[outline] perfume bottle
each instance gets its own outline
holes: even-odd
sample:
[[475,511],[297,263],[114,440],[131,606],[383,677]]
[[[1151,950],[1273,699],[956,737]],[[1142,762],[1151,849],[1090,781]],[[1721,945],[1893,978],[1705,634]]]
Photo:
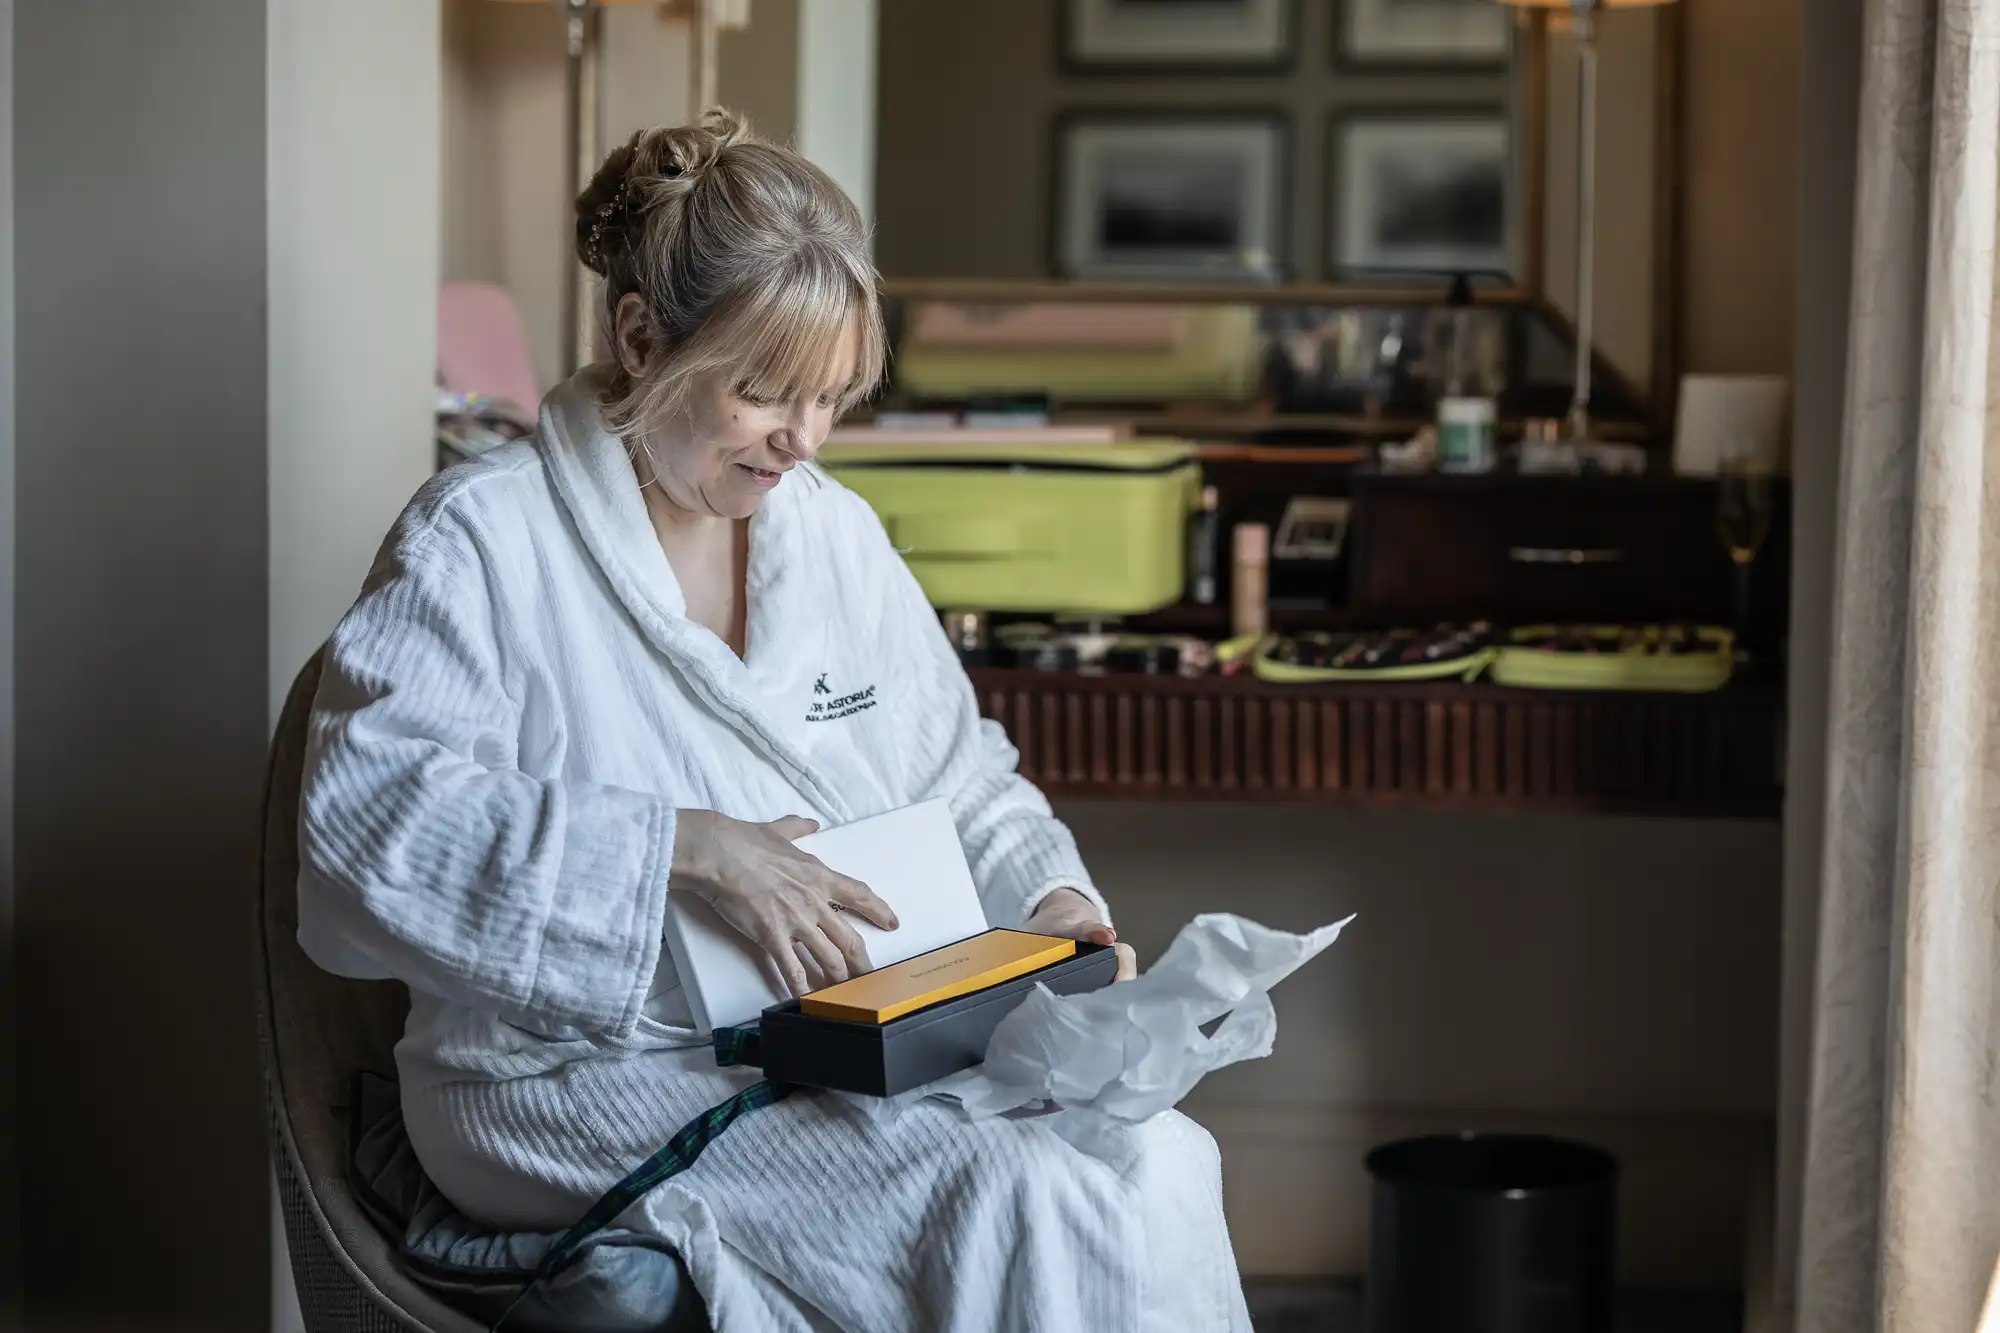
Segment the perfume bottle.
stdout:
[[1187,597],[1197,605],[1214,605],[1219,598],[1220,537],[1219,492],[1213,485],[1202,488],[1199,507],[1190,518],[1187,567]]

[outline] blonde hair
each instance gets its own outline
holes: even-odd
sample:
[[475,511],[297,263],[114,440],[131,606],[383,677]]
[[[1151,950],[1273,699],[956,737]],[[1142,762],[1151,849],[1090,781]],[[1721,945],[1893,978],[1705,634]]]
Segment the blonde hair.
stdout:
[[871,392],[883,374],[886,340],[865,225],[857,209],[829,176],[791,149],[757,139],[741,119],[718,107],[687,126],[643,130],[612,152],[576,201],[576,247],[579,260],[603,279],[600,317],[610,334],[620,300],[630,292],[642,296],[645,305],[644,362],[635,375],[617,358],[606,389],[605,420],[621,434],[640,433],[667,414],[685,409],[690,380],[709,371],[729,375],[730,385],[760,398],[790,401],[825,387],[816,381],[834,365],[851,331],[859,329],[859,357],[838,405],[842,412]]

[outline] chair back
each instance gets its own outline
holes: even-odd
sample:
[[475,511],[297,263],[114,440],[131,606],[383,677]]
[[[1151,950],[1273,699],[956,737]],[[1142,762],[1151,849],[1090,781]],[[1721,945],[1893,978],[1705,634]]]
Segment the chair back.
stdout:
[[256,945],[258,1032],[274,1158],[295,1282],[307,1333],[480,1333],[480,1325],[412,1282],[399,1268],[391,1245],[362,1208],[350,1185],[348,1117],[354,1074],[363,1070],[394,1078],[393,1048],[401,1033],[408,1005],[407,992],[396,982],[355,982],[324,972],[308,959],[297,942],[298,814],[309,719],[322,668],[317,656],[300,674],[288,695],[273,743],[268,771]]

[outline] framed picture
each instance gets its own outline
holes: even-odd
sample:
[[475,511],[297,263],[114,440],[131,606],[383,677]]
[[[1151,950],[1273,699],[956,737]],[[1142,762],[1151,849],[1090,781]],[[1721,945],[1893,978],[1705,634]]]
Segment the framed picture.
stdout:
[[1283,271],[1288,136],[1284,118],[1272,113],[1077,114],[1057,122],[1052,264],[1059,276],[1100,280],[1274,281]]
[[1513,12],[1492,0],[1336,0],[1335,47],[1336,63],[1346,68],[1501,69],[1509,62],[1512,46]]
[[1403,110],[1336,115],[1329,138],[1329,272],[1336,280],[1366,278],[1372,271],[1511,274],[1508,123],[1504,109],[1421,112]]
[[1060,16],[1062,63],[1075,72],[1141,72],[1149,70],[1273,71],[1289,67],[1293,57],[1297,0],[1064,0]]

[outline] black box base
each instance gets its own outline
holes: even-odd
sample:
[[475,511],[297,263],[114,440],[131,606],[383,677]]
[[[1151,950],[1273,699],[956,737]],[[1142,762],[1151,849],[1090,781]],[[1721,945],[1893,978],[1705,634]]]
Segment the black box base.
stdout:
[[[1113,981],[1118,962],[1114,946],[1079,942],[1076,955],[1006,982],[913,1012],[880,1025],[811,1016],[801,1012],[796,999],[766,1009],[758,1023],[758,1040],[745,1044],[734,1029],[728,1048],[743,1051],[744,1063],[760,1063],[766,1076],[774,1081],[889,1097],[981,1063],[996,1027],[1040,983],[1059,995],[1097,990]],[[725,1032],[717,1032],[718,1050],[725,1047]]]

